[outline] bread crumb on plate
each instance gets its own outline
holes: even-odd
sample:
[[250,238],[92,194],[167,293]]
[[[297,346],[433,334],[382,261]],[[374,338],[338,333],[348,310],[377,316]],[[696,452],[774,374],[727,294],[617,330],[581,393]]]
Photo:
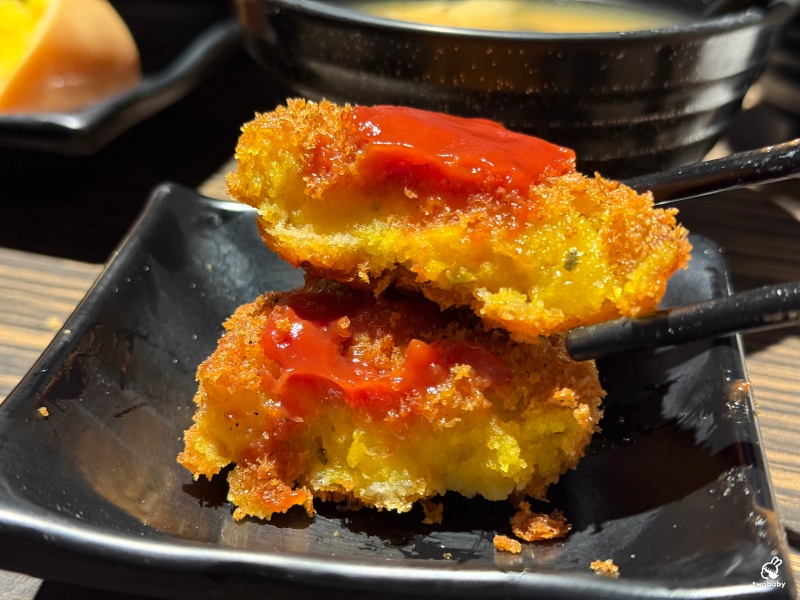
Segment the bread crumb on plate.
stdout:
[[590,567],[596,575],[603,576],[615,579],[619,577],[619,567],[614,564],[613,559],[608,559],[606,560],[596,560],[591,563]]
[[522,546],[520,542],[504,535],[494,535],[493,542],[494,547],[497,551],[510,553],[511,554],[521,554]]
[[523,501],[519,505],[519,510],[511,517],[510,522],[514,535],[527,542],[547,540],[563,537],[568,533],[571,528],[562,513],[556,509],[549,514],[532,512],[530,503]]

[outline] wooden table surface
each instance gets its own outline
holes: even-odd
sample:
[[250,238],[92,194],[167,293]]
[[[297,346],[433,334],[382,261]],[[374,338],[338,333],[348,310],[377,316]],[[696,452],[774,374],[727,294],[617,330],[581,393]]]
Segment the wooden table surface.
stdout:
[[[734,287],[739,291],[761,285],[800,280],[800,184],[800,180],[765,186],[756,190],[737,191],[693,200],[681,204],[680,220],[692,230],[713,239],[725,249]],[[103,266],[23,251],[0,248],[0,401],[23,376],[101,272]],[[790,542],[799,544],[791,549],[792,566],[796,577],[800,577],[800,326],[745,336],[746,361],[757,406],[757,413],[782,521],[789,534]],[[42,582],[23,575],[0,572],[0,598],[57,598],[57,593],[43,594]],[[218,197],[225,195],[217,173],[200,189],[204,194]]]

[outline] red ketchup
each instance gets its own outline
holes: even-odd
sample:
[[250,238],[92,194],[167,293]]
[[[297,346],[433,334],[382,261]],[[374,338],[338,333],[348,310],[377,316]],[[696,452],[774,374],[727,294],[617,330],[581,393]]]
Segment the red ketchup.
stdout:
[[[276,377],[265,373],[265,384],[278,394],[287,418],[298,420],[313,413],[320,402],[343,401],[355,408],[363,408],[383,415],[392,414],[396,416],[412,408],[415,399],[424,399],[426,390],[445,382],[453,365],[460,364],[470,365],[486,386],[509,382],[510,372],[504,361],[478,344],[466,341],[437,341],[429,344],[415,338],[408,344],[403,361],[396,367],[383,369],[367,360],[363,361],[344,355],[344,345],[350,336],[361,331],[376,331],[385,326],[392,311],[390,302],[378,300],[367,294],[345,300],[340,297],[321,294],[301,294],[292,298],[288,304],[276,307],[270,315],[261,342],[265,355],[279,364],[281,373]],[[402,301],[404,314],[415,302]]]
[[492,193],[498,188],[523,192],[546,176],[559,176],[574,170],[575,156],[573,151],[534,137],[513,132],[490,120],[464,118],[405,107],[389,106],[357,106],[352,109],[352,125],[361,135],[359,173],[380,173],[387,178],[426,181],[439,188],[456,192]]

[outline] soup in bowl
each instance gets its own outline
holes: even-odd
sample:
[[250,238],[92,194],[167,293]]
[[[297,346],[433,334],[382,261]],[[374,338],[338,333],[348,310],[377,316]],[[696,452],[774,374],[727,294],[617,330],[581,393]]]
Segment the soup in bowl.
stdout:
[[[703,16],[709,4],[703,0],[615,1],[546,3],[541,0],[494,0],[480,3],[499,15],[501,7],[529,13],[527,18],[509,16],[520,28],[508,32],[486,18],[464,26],[418,18],[437,5],[443,15],[459,7],[485,10],[469,0],[350,1],[292,0],[236,0],[238,15],[245,29],[248,51],[266,70],[271,79],[282,84],[286,95],[363,104],[399,104],[497,120],[512,129],[529,133],[576,150],[579,168],[585,172],[598,171],[610,177],[626,177],[701,160],[740,110],[743,97],[762,70],[793,7],[783,2],[773,2],[713,17]],[[596,31],[564,32],[522,30],[528,20],[559,9],[563,30],[585,25],[585,20],[574,17],[578,9],[585,18],[588,6],[612,19],[644,18],[657,20],[624,25],[618,21],[611,31],[600,31],[603,19],[593,17]],[[390,13],[398,6],[404,14]]]
[[683,21],[689,18],[683,12],[666,10],[660,6],[630,5],[616,5],[593,2],[558,2],[543,0],[418,0],[407,1],[399,0],[382,1],[368,0],[363,2],[354,2],[351,7],[375,16],[416,23],[459,28],[504,31],[520,31],[566,33],[593,33],[615,31],[630,31],[669,26]]

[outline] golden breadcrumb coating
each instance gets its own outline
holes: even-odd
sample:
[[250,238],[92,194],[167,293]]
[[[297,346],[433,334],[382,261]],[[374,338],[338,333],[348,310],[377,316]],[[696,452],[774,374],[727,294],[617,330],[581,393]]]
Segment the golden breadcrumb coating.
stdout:
[[[415,503],[449,491],[496,500],[528,494],[539,497],[565,471],[576,466],[600,419],[603,392],[593,363],[571,361],[559,335],[532,346],[511,341],[505,331],[485,331],[471,312],[442,311],[420,296],[406,297],[389,290],[380,297],[333,283],[311,280],[302,291],[268,294],[239,308],[225,324],[226,331],[214,353],[198,368],[197,412],[178,460],[196,476],[211,477],[233,462],[229,476],[229,499],[236,505],[235,518],[251,515],[267,519],[298,504],[311,514],[313,497],[405,512]],[[433,523],[441,519],[441,510],[435,503],[425,502],[426,519]]]
[[295,100],[245,125],[236,150],[237,170],[228,176],[229,193],[236,199],[259,209],[259,228],[267,244],[288,262],[329,279],[380,290],[391,285],[418,290],[443,307],[470,306],[488,326],[506,329],[517,339],[533,341],[540,336],[620,316],[634,316],[656,309],[672,273],[686,265],[690,250],[686,230],[677,225],[674,210],[653,209],[652,197],[598,176],[588,178],[574,170],[574,157],[566,150],[485,122],[394,107],[354,107]]

